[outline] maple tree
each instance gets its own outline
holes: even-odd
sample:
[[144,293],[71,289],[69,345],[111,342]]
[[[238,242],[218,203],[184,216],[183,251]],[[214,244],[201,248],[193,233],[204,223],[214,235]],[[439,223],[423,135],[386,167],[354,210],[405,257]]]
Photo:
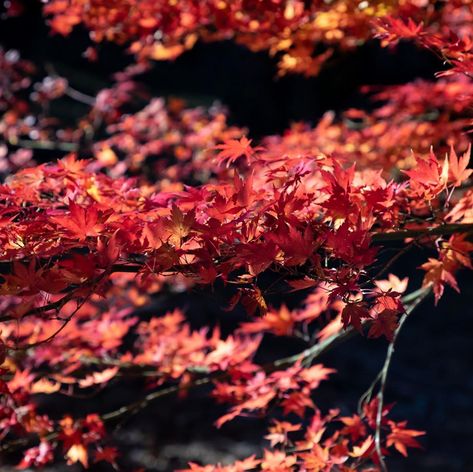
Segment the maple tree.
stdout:
[[[89,31],[91,42],[113,41],[128,48],[137,61],[113,77],[113,84],[91,97],[71,87],[68,79],[23,59],[17,51],[0,49],[0,171],[4,180],[0,187],[0,375],[0,450],[22,452],[17,468],[41,467],[60,459],[89,468],[102,461],[119,471],[122,452],[115,445],[110,425],[144,409],[152,402],[169,395],[183,396],[204,385],[211,399],[227,408],[215,421],[218,428],[240,416],[261,416],[267,421],[266,449],[232,464],[188,464],[188,471],[385,471],[394,451],[406,457],[410,448],[421,448],[423,433],[404,421],[394,421],[384,395],[397,336],[414,309],[432,293],[436,304],[449,286],[458,292],[457,272],[472,267],[473,195],[469,137],[473,100],[472,1],[429,2],[424,0],[344,2],[282,0],[82,1],[48,0],[42,10],[52,31],[67,36],[80,25]],[[314,75],[342,50],[344,54],[371,40],[391,49],[406,40],[440,56],[446,66],[431,80],[362,89],[371,105],[369,110],[352,108],[337,114],[328,111],[315,126],[296,122],[284,134],[250,139],[245,128],[230,124],[224,106],[191,108],[180,100],[151,96],[139,79],[158,60],[172,60],[194,46],[196,41],[216,41],[229,38],[255,51],[265,50],[279,58],[278,73]],[[317,360],[323,353],[354,335],[384,339],[388,351],[380,373],[360,399],[358,412],[319,409],[314,392],[337,373]],[[140,309],[152,306],[157,294],[198,291],[205,285],[232,294],[224,302],[227,312],[243,306],[246,318],[229,334],[218,326],[195,327],[183,310],[175,309],[140,318]],[[134,402],[109,411],[89,411],[77,416],[64,409],[59,416],[43,411],[40,400],[45,395],[70,398],[116,388],[128,377],[140,377],[144,390]],[[419,246],[429,253],[420,267],[424,275],[420,288],[391,271],[394,263]],[[265,336],[297,338],[305,346],[299,353],[263,362],[259,355]],[[66,97],[81,102],[87,109],[74,124],[62,122],[49,105]],[[298,307],[270,303],[273,294],[301,293]],[[22,15],[22,2],[10,2],[6,15]],[[93,45],[85,53],[90,60],[102,59]],[[59,153],[59,158],[45,161],[40,152]],[[262,281],[268,273],[272,277],[270,286]]]

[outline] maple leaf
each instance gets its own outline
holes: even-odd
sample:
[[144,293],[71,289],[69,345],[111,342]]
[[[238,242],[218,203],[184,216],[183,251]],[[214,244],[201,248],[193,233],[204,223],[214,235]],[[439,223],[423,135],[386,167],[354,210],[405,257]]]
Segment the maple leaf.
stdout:
[[394,446],[396,450],[400,452],[403,456],[407,457],[407,448],[421,448],[421,446],[415,438],[426,434],[424,433],[426,432],[415,430],[405,428],[407,421],[396,423],[392,421],[389,421],[388,424],[391,430],[386,439],[386,443],[387,447]]
[[307,408],[311,409],[315,409],[315,406],[313,402],[307,392],[301,391],[296,391],[290,393],[285,397],[281,403],[283,410],[284,414],[287,415],[290,413],[294,413],[301,418],[303,418]]
[[471,262],[470,255],[473,251],[473,243],[466,240],[467,236],[466,234],[453,234],[447,243],[446,241],[442,246],[441,253],[443,257],[444,265],[446,261],[453,268],[456,262],[459,266],[463,266],[473,270],[473,266]]
[[460,186],[464,181],[468,179],[473,172],[473,169],[467,169],[470,159],[471,149],[471,145],[470,143],[467,150],[459,159],[452,145],[451,147],[449,158],[449,182],[452,182],[453,186],[456,187]]
[[433,258],[429,258],[427,262],[421,265],[421,268],[426,271],[422,284],[424,288],[432,284],[435,298],[436,305],[443,294],[445,285],[448,285],[458,292],[460,291],[457,283],[455,277],[452,272],[453,267],[443,261]]
[[388,279],[375,281],[375,284],[381,291],[386,293],[392,291],[401,294],[406,291],[409,279],[408,277],[403,278],[402,280],[394,274],[388,274]]
[[365,456],[370,449],[371,449],[374,444],[374,440],[372,436],[368,436],[363,442],[362,444],[358,446],[354,446],[352,451],[349,455],[356,458]]
[[449,162],[446,158],[441,168],[432,148],[429,155],[427,158],[417,157],[415,168],[403,172],[409,176],[411,188],[415,189],[422,196],[429,200],[433,199],[435,197],[445,188],[448,181]]
[[[215,423],[218,429],[225,423],[232,420],[243,413],[245,411],[263,410],[267,408],[269,403],[275,398],[277,392],[273,389],[269,388],[265,388],[264,391],[257,391],[255,396],[253,391],[253,396],[232,408],[230,412],[220,417]],[[216,384],[222,391],[222,386],[225,387],[225,384]],[[218,389],[217,394],[218,396]]]
[[284,252],[285,264],[287,266],[296,266],[304,264],[312,255],[314,251],[320,244],[315,237],[310,227],[308,225],[303,232],[299,231],[290,225],[288,228],[281,226],[277,232],[273,231],[266,236],[266,239],[270,240],[277,244],[282,250]]
[[118,367],[112,367],[99,372],[94,372],[83,379],[79,380],[79,384],[81,388],[85,388],[89,387],[93,385],[105,383],[110,381],[117,373],[119,369]]
[[374,261],[377,250],[375,247],[370,247],[370,237],[367,231],[362,229],[354,228],[346,221],[338,229],[330,231],[327,235],[327,246],[332,249],[335,256],[355,265],[367,265]]
[[377,338],[384,335],[389,341],[393,340],[394,333],[398,325],[398,321],[399,313],[397,310],[386,309],[379,313],[372,323],[368,335],[371,338]]
[[96,463],[97,462],[104,461],[113,464],[115,463],[117,458],[119,455],[117,448],[108,446],[96,451],[94,459]]
[[248,271],[250,275],[257,275],[267,269],[273,262],[278,252],[277,246],[273,242],[253,243],[242,245],[236,258],[235,258],[237,262],[243,260],[248,267]]
[[86,447],[82,444],[73,444],[66,452],[67,464],[70,465],[79,462],[86,468],[88,468],[88,455]]
[[400,299],[400,293],[395,292],[391,291],[386,293],[383,292],[379,293],[374,292],[375,297],[373,309],[374,313],[379,313],[385,310],[391,310],[400,313],[404,311],[404,308]]
[[13,261],[13,269],[11,274],[4,276],[4,282],[0,287],[0,295],[15,294],[22,292],[25,294],[32,294],[39,291],[44,284],[44,270],[41,268],[36,268],[36,259],[31,259],[28,265],[22,263],[18,261]]
[[350,417],[341,417],[339,420],[343,423],[344,427],[340,430],[341,434],[349,436],[353,441],[357,441],[362,438],[366,436],[366,427],[363,421],[359,415],[355,415]]
[[330,375],[336,372],[336,370],[329,368],[324,367],[322,364],[316,364],[307,369],[303,369],[299,375],[302,380],[307,383],[310,389],[316,389],[320,384],[320,382],[328,379]]
[[73,201],[70,201],[69,206],[69,215],[65,216],[51,216],[50,219],[67,230],[71,235],[73,237],[77,237],[81,241],[85,241],[87,237],[92,237],[99,236],[103,229],[103,224],[99,220],[99,212],[96,205],[91,205],[86,208],[79,205]]
[[185,238],[189,233],[195,221],[195,213],[193,210],[185,215],[183,213],[176,205],[173,205],[171,213],[170,219],[166,221],[165,226],[170,233],[169,240],[172,244],[176,246],[180,246],[183,238]]
[[97,244],[97,253],[98,259],[102,267],[106,267],[110,265],[115,262],[119,257],[120,253],[120,249],[119,245],[117,241],[117,233],[115,232],[112,237],[107,240],[103,238],[98,239]]
[[331,451],[327,447],[323,447],[319,444],[315,444],[311,447],[312,451],[306,453],[300,454],[300,458],[303,460],[304,470],[315,472],[321,472],[327,470],[334,470],[332,466],[336,464],[342,464],[346,461],[347,457],[346,452],[344,452],[343,456],[338,458],[334,455],[331,455]]
[[288,433],[298,431],[302,428],[300,424],[294,424],[284,421],[273,420],[274,425],[269,428],[269,433],[264,438],[270,441],[271,447],[273,447],[277,444],[287,444],[288,440]]
[[57,164],[60,169],[67,175],[72,175],[76,176],[82,173],[90,162],[89,160],[78,160],[74,154],[69,154],[69,155],[59,160]]
[[244,136],[238,140],[236,139],[231,139],[226,141],[222,144],[215,146],[215,149],[220,150],[216,157],[218,164],[220,165],[226,162],[226,167],[228,167],[235,162],[239,158],[243,156],[248,164],[252,161],[257,153],[262,151],[265,149],[261,146],[253,147],[251,146],[252,140]]
[[233,309],[239,301],[242,304],[248,314],[252,316],[257,312],[260,316],[264,316],[268,310],[266,301],[261,291],[257,286],[252,288],[243,288],[238,290],[237,294],[233,297],[229,307],[226,309],[229,311]]
[[401,39],[417,39],[423,35],[423,23],[416,24],[411,17],[406,20],[399,18],[395,18],[391,16],[385,16],[383,19],[378,21],[376,25],[378,28],[378,33],[374,36],[380,39],[382,46],[393,45],[397,44]]
[[322,341],[333,336],[341,331],[343,327],[343,324],[341,319],[341,315],[339,315],[331,321],[322,329],[318,332],[317,337],[318,340]]
[[260,319],[258,319],[242,324],[240,330],[244,333],[258,333],[266,331],[270,332],[278,336],[288,336],[292,334],[295,322],[296,321],[291,311],[283,304],[279,310],[270,310]]
[[348,303],[342,310],[341,318],[343,325],[345,329],[350,325],[360,332],[362,332],[362,327],[361,323],[364,318],[370,318],[369,312],[365,305],[361,303]]
[[293,471],[293,467],[296,463],[297,459],[295,455],[286,455],[286,453],[282,451],[274,451],[264,450],[264,457],[261,463],[261,467],[263,471],[280,472],[289,472]]

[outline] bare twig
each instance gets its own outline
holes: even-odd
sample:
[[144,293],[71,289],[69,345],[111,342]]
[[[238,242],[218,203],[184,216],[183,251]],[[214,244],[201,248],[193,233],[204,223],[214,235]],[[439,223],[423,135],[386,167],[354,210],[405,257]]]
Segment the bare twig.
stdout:
[[17,139],[9,138],[7,143],[13,146],[20,147],[29,149],[48,150],[55,150],[65,152],[74,152],[78,150],[78,144],[71,142],[65,142],[46,140],[37,140]]
[[432,293],[431,287],[426,287],[408,295],[408,300],[412,298],[412,303],[407,307],[404,313],[401,317],[397,328],[394,333],[393,338],[388,347],[383,367],[375,380],[373,388],[379,379],[379,390],[377,396],[378,403],[377,406],[376,420],[375,439],[375,446],[382,471],[387,472],[387,467],[382,453],[381,442],[381,427],[384,402],[384,395],[388,374],[392,359],[397,338],[404,324],[408,317],[414,310],[426,297]]

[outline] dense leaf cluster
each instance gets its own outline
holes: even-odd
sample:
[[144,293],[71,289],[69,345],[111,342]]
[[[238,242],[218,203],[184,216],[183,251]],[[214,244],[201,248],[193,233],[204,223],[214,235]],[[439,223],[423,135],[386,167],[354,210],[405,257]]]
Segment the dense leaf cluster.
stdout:
[[[228,406],[226,414],[215,420],[218,427],[239,416],[262,415],[268,419],[267,449],[233,464],[208,466],[189,463],[189,471],[385,471],[385,455],[421,446],[417,438],[425,434],[389,417],[391,406],[384,403],[386,379],[397,335],[412,310],[432,291],[437,303],[447,286],[459,291],[456,275],[460,268],[472,269],[469,235],[473,228],[469,130],[473,100],[471,54],[473,5],[470,1],[430,2],[419,0],[397,2],[214,1],[49,1],[43,7],[52,29],[67,36],[77,24],[87,27],[93,41],[112,40],[125,45],[142,61],[115,76],[113,84],[92,98],[70,87],[68,80],[53,73],[47,75],[13,51],[0,50],[0,170],[6,179],[0,186],[0,288],[1,326],[0,431],[3,450],[23,449],[19,468],[41,467],[63,456],[69,464],[78,462],[87,467],[103,460],[120,469],[120,454],[107,431],[108,424],[145,408],[152,400],[208,384],[211,398]],[[144,59],[173,59],[198,41],[228,39],[278,55],[280,71],[314,74],[329,56],[375,38],[392,47],[407,39],[442,56],[448,67],[435,82],[417,81],[405,85],[365,89],[374,103],[371,111],[349,109],[338,116],[328,112],[316,126],[297,123],[281,136],[269,136],[254,144],[244,129],[228,125],[224,107],[188,108],[182,101],[150,97],[138,83],[139,75],[152,65]],[[314,402],[313,391],[336,372],[314,361],[322,353],[351,334],[385,339],[389,346],[384,367],[360,402],[359,411],[349,416],[335,408],[323,413]],[[139,307],[151,306],[156,293],[196,289],[200,286],[232,287],[227,309],[243,306],[248,317],[231,335],[223,335],[218,327],[193,328],[180,309],[140,320]],[[140,377],[148,389],[133,403],[108,412],[91,411],[78,418],[64,411],[59,419],[44,413],[37,400],[43,395],[74,396],[116,388],[129,376]],[[394,262],[418,246],[431,252],[420,268],[424,273],[422,287],[408,293],[409,280],[389,272]],[[298,338],[307,346],[296,355],[263,363],[256,356],[266,334]],[[66,98],[79,100],[88,110],[73,126],[62,123],[51,114],[49,104]],[[299,291],[306,297],[298,308],[269,305],[271,288],[281,293]],[[62,158],[41,164],[37,151],[61,152]],[[260,283],[266,273],[276,274],[273,288]]]

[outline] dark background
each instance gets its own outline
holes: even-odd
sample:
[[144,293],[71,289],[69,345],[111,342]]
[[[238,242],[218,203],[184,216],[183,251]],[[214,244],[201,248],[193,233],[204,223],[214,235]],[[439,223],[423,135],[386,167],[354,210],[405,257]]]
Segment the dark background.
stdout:
[[[294,76],[276,79],[275,61],[263,53],[255,54],[229,42],[212,44],[199,44],[174,62],[158,63],[143,79],[154,96],[182,96],[192,105],[212,103],[216,99],[228,106],[231,122],[248,128],[252,137],[280,133],[293,121],[303,120],[315,123],[325,111],[370,106],[359,92],[360,85],[399,84],[420,77],[431,79],[440,66],[434,57],[403,44],[394,53],[371,43],[354,52],[337,56],[317,78]],[[449,290],[435,310],[432,300],[426,301],[407,322],[398,342],[386,393],[387,402],[396,401],[393,417],[408,420],[411,428],[427,430],[423,451],[412,450],[408,460],[397,455],[387,460],[391,471],[473,471],[473,352],[471,339],[473,335],[473,274],[460,277],[461,296]],[[260,451],[267,443],[260,443],[266,422],[255,419],[238,419],[218,431],[211,425],[223,410],[216,407],[201,389],[185,400],[165,399],[158,401],[139,415],[120,425],[116,432],[125,470],[140,466],[152,471],[167,471],[184,467],[188,459],[209,463],[231,461]],[[80,57],[88,44],[87,34],[79,29],[67,38],[51,36],[41,16],[39,4],[31,2],[23,16],[0,22],[0,45],[19,50],[24,57],[39,65],[52,64],[57,72],[69,78],[73,87],[91,95],[111,83],[110,75],[132,62],[120,47],[108,44],[99,47],[99,63],[90,63]],[[345,415],[355,411],[358,398],[366,389],[381,367],[387,345],[385,341],[356,338],[327,354],[320,360],[340,372],[316,392],[315,401],[323,409],[338,406]],[[229,329],[242,314],[227,314],[219,308],[225,305],[225,294],[220,294],[216,304],[215,295],[205,292],[182,296],[177,295],[158,298],[154,307],[144,317],[174,306],[186,306],[191,319],[198,322],[219,320]],[[107,392],[91,401],[77,401],[71,411],[77,415],[96,410],[108,411],[132,400],[136,385],[129,383],[111,398]],[[421,274],[416,268],[425,260],[426,253],[407,256],[392,271],[398,274],[415,274],[411,287],[419,286]],[[287,340],[269,338],[265,342],[265,355],[278,357],[301,349]],[[66,120],[83,111],[80,106],[60,110]],[[1,470],[12,470],[9,465]]]

